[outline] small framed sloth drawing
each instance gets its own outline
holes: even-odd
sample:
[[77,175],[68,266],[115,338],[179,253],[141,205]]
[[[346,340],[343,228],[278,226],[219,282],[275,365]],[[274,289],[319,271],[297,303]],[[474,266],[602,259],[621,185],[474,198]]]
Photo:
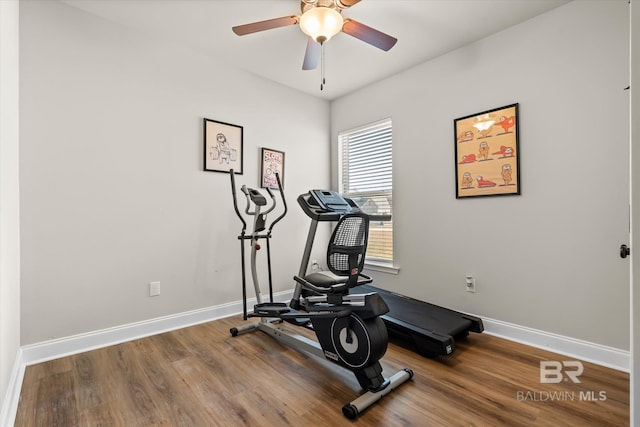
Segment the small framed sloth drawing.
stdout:
[[231,124],[208,119],[204,117],[204,171],[222,172],[228,173],[232,168],[236,174],[243,174],[243,127]]
[[459,118],[454,120],[456,180],[456,198],[503,195],[520,195],[518,120],[518,103]]

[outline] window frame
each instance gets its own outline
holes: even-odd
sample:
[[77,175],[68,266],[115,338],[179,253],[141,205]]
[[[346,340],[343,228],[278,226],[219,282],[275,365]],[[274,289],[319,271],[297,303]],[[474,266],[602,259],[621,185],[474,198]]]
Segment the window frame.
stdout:
[[[377,121],[345,130],[339,131],[337,136],[338,144],[338,160],[337,158],[338,185],[339,191],[347,197],[353,198],[357,198],[361,195],[377,195],[382,197],[386,197],[389,202],[389,210],[392,215],[393,213],[393,120],[389,117]],[[390,167],[388,174],[383,174],[390,187],[388,190],[382,189],[376,189],[369,191],[363,191],[359,193],[350,193],[345,182],[345,144],[348,144],[348,139],[359,134],[368,132],[372,133],[378,131],[384,132],[388,129],[390,132],[389,143],[390,155],[390,159],[385,159],[385,163],[389,161]],[[393,219],[389,221],[384,221],[391,230],[390,246],[391,254],[391,258],[381,258],[367,255],[365,259],[365,265],[370,269],[394,274],[398,274],[398,268],[395,267],[394,234]],[[371,232],[368,240],[371,240]]]

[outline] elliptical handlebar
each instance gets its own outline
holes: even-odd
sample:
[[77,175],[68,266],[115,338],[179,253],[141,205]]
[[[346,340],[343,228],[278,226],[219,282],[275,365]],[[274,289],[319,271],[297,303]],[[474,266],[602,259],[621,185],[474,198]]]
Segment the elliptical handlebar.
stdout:
[[267,192],[269,195],[272,201],[272,205],[264,212],[262,213],[265,215],[271,212],[275,209],[276,205],[276,199],[275,197],[269,188],[266,188]]
[[[233,197],[234,209],[237,215],[241,221],[243,225],[241,233],[244,236],[246,229],[247,225],[239,210],[237,203],[237,199],[235,179],[235,174],[233,169],[230,169],[231,184]],[[247,188],[245,187],[243,186],[243,188]]]
[[[266,210],[261,212],[259,208],[267,205],[266,198],[257,190],[246,187],[246,185],[242,185],[240,189],[246,198],[246,204],[245,213],[250,216],[260,215],[266,221],[266,215],[275,210],[277,203],[276,198],[270,188],[265,188],[271,200],[271,204]],[[247,224],[245,219],[241,213],[238,206],[235,176],[234,170],[230,169],[231,182],[234,208],[235,212],[242,223],[242,228],[241,235],[244,236],[246,232]],[[270,235],[274,225],[284,218],[288,211],[287,205],[279,175],[276,171],[276,177],[284,210],[281,215],[274,220],[269,227],[268,234]],[[257,207],[252,211],[250,210],[252,202]]]
[[[276,179],[278,184],[278,186],[283,204],[284,210],[282,214],[273,221],[268,230],[268,233],[271,234],[271,232],[275,224],[281,220],[286,215],[288,210],[281,182],[280,177],[278,172],[275,172]],[[267,188],[267,192],[273,197],[273,195],[269,188]],[[275,202],[275,197],[274,200]]]

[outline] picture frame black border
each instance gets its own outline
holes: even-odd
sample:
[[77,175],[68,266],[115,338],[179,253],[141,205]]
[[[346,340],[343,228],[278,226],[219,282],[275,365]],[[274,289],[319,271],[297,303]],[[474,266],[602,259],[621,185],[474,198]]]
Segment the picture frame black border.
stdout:
[[[260,184],[261,188],[267,188],[265,185],[265,172],[264,165],[265,167],[264,157],[265,151],[273,152],[282,154],[282,170],[280,176],[280,180],[283,190],[285,186],[284,174],[285,176],[285,152],[280,150],[270,149],[271,148],[261,147],[261,154],[260,161],[261,165],[260,176]],[[278,190],[277,186],[273,187],[268,187],[273,190]]]
[[[233,169],[235,174],[239,175],[243,175],[244,165],[243,158],[244,160],[243,135],[244,131],[243,126],[206,118],[203,118],[203,170],[207,172],[229,173],[230,169]],[[207,162],[207,154],[208,140],[207,123],[210,122],[215,123],[224,127],[236,128],[240,130],[240,146],[238,156],[240,169],[232,168],[227,169],[225,168],[217,169],[208,167]],[[215,135],[210,138],[215,140]]]
[[[520,123],[519,103],[514,103],[457,118],[453,120],[454,142],[455,185],[456,187],[456,199],[463,199],[480,197],[513,196],[521,195],[521,187],[520,144],[520,139],[519,135]],[[481,194],[471,195],[460,195],[458,147],[458,133],[457,126],[459,121],[465,120],[470,118],[487,114],[512,107],[515,108],[515,146],[516,152],[515,156],[516,168],[516,191],[508,193]]]

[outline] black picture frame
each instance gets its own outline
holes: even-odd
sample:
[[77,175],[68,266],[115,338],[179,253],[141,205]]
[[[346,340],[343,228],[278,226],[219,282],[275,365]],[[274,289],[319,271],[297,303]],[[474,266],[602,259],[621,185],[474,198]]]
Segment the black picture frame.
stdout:
[[203,149],[204,147],[203,166],[203,171],[228,173],[232,168],[235,174],[243,174],[243,127],[238,125],[205,118],[203,120],[204,131],[203,129],[204,138]]
[[282,151],[262,147],[261,152],[261,188],[266,188],[278,190],[278,184],[275,176],[275,172],[278,172],[283,190],[284,189],[285,153]]
[[456,195],[457,199],[473,197],[515,195],[521,195],[520,172],[519,120],[519,103],[508,105],[488,110],[459,118],[454,120]]

